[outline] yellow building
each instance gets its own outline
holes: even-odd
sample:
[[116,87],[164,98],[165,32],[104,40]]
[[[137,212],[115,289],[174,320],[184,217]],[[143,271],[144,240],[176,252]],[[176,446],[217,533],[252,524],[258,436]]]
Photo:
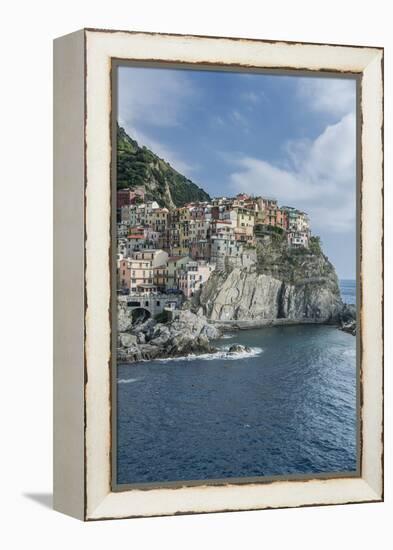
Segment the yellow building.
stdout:
[[237,208],[237,229],[244,229],[247,236],[252,236],[254,231],[255,219],[255,212],[251,210],[243,208]]
[[148,216],[147,221],[148,225],[155,231],[160,233],[164,231],[167,227],[168,223],[168,218],[169,210],[166,208],[159,208],[151,211]]

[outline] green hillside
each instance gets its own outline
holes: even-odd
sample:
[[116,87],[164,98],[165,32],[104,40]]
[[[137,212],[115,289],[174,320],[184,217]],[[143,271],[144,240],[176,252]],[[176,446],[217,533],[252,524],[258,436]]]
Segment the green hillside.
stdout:
[[137,142],[130,137],[122,127],[118,126],[117,133],[117,189],[127,188],[144,187],[146,199],[155,200],[162,206],[169,208],[178,207],[193,201],[209,201],[210,197],[206,192],[190,180],[178,172],[162,159],[145,147],[140,147]]

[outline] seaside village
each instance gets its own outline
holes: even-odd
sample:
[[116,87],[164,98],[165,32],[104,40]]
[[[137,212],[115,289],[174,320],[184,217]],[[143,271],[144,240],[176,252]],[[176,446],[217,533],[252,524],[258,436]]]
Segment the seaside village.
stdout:
[[190,203],[182,207],[171,209],[163,208],[155,201],[145,201],[143,188],[117,190],[117,284],[119,299],[127,301],[127,305],[136,310],[142,309],[153,317],[164,312],[177,310],[185,298],[189,298],[201,289],[215,269],[222,270],[228,267],[246,267],[256,262],[256,240],[275,232],[286,236],[289,247],[309,247],[310,227],[307,214],[289,206],[278,206],[277,201],[269,198],[255,197],[242,193],[232,198],[219,197],[207,202]]

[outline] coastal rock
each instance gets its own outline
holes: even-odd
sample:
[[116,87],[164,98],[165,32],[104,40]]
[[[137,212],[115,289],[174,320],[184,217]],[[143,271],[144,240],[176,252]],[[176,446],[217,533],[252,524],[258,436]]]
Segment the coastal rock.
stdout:
[[247,352],[247,353],[251,352],[251,348],[247,347],[249,346],[245,346],[238,344],[233,344],[235,345],[231,345],[228,351],[228,354],[232,354],[230,355],[237,354]]
[[252,268],[237,268],[221,271],[215,271],[204,286],[199,298],[199,303],[208,319],[215,321],[263,321],[286,320],[290,322],[329,323],[338,323],[343,306],[340,294],[337,276],[332,265],[320,250],[288,250],[282,241],[270,246],[260,246],[257,264]]
[[154,344],[159,346],[164,344],[169,340],[171,336],[170,329],[168,326],[161,324],[157,324],[154,328],[149,338],[150,341],[154,341]]
[[217,327],[213,325],[206,323],[203,327],[201,331],[201,335],[206,337],[206,338],[210,340],[219,338],[221,335],[221,333]]
[[220,331],[208,322],[205,316],[199,314],[195,314],[191,311],[187,310],[181,310],[170,325],[170,331],[173,333],[187,334],[195,337],[202,335],[210,339],[214,339],[220,337]]
[[349,321],[351,322],[344,323],[338,328],[343,331],[351,334],[354,336],[356,336],[357,327],[356,326],[356,321]]
[[209,319],[218,321],[241,320],[287,319],[292,321],[329,322],[338,319],[342,306],[338,287],[325,278],[297,283],[286,282],[264,274],[251,273],[246,270],[235,269],[226,277],[223,273],[213,274],[205,286],[200,299],[206,315]]
[[141,348],[137,346],[132,346],[127,348],[119,346],[117,350],[117,360],[120,362],[131,362],[143,360],[143,356]]
[[119,333],[118,336],[119,342],[122,347],[128,348],[137,344],[137,336],[133,334],[127,333]]
[[127,306],[125,302],[118,301],[117,312],[117,330],[120,332],[125,332],[131,329],[133,325],[132,312]]
[[217,350],[209,344],[209,340],[220,337],[221,333],[218,329],[210,324],[204,316],[195,314],[188,310],[177,312],[176,318],[168,324],[159,323],[151,319],[132,328],[130,333],[119,333],[119,339],[118,360],[122,362],[130,362],[154,359],[160,357],[172,357],[193,354],[211,353]]
[[349,322],[356,321],[356,306],[352,304],[344,304],[344,305],[340,313],[340,321],[343,323],[347,323]]
[[200,336],[196,338],[192,338],[189,334],[183,335],[184,334],[179,334],[172,339],[170,344],[167,350],[170,356],[176,356],[183,355],[196,354],[211,353],[215,351],[215,348],[211,347],[207,338],[203,336]]
[[351,304],[345,304],[340,314],[340,322],[341,324],[339,328],[343,331],[351,334],[355,336],[357,331],[356,314],[356,307]]

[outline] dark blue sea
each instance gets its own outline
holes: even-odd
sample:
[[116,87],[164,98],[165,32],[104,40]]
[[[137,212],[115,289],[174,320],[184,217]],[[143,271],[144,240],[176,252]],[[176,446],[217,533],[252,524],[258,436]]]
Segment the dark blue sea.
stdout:
[[[308,326],[275,327],[238,332],[215,343],[221,350],[215,355],[156,361],[118,366],[118,484],[139,483],[321,473],[355,472],[357,460],[356,433],[356,338],[334,327]],[[227,349],[234,342],[251,347],[251,352],[238,357],[228,356]]]
[[340,286],[340,290],[343,302],[349,304],[356,304],[356,281],[352,279],[341,279],[339,282]]

